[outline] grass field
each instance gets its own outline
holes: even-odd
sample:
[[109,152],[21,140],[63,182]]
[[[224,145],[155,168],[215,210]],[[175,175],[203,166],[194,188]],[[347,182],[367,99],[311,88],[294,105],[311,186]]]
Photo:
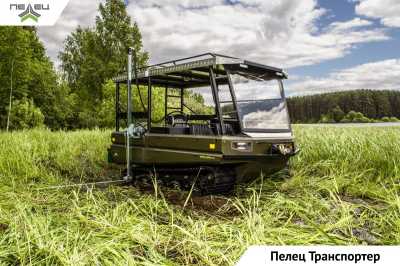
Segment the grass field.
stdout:
[[280,176],[261,178],[248,187],[237,189],[235,196],[195,198],[186,202],[186,194],[163,189],[153,192],[133,187],[112,186],[107,188],[83,189],[76,188],[46,189],[50,186],[116,178],[120,173],[106,164],[106,148],[109,143],[109,131],[84,131],[68,133],[39,130],[8,134],[0,132],[0,264],[67,265],[233,265],[247,247],[254,244],[295,245],[326,244],[332,245],[369,244],[400,244],[400,127],[382,128],[296,127],[295,131],[298,143],[302,151],[291,163],[292,167],[290,179]]

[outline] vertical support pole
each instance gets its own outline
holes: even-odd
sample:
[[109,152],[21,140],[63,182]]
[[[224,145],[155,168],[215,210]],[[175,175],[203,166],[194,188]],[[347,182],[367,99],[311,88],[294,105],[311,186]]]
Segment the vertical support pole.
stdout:
[[285,110],[287,113],[288,120],[289,126],[290,131],[292,132],[292,128],[290,116],[288,111],[288,107],[286,97],[284,88],[282,79],[278,79],[279,86],[282,100],[284,101],[285,106]]
[[148,112],[148,132],[150,132],[151,128],[152,112],[152,107],[151,103],[152,97],[152,88],[151,79],[149,75],[148,80]]
[[228,80],[228,84],[232,100],[234,108],[236,112],[237,117],[240,131],[241,133],[243,130],[242,123],[238,109],[237,102],[237,100],[233,85],[230,74],[231,74],[230,71],[228,71],[226,72]]
[[128,65],[127,69],[128,71],[127,90],[128,90],[127,95],[128,99],[127,106],[127,115],[128,129],[132,123],[132,94],[131,96],[132,90],[131,86],[132,76],[132,48],[129,48],[128,53]]
[[226,132],[222,115],[222,113],[219,98],[218,90],[215,78],[214,69],[213,71],[213,66],[211,66],[209,67],[210,79],[211,87],[214,100],[216,107],[216,112],[219,122],[221,130],[222,135],[225,135],[226,133]]
[[116,86],[115,101],[115,110],[116,116],[115,121],[116,131],[118,132],[120,128],[120,83],[118,82],[116,82]]
[[183,113],[184,104],[184,100],[183,98],[184,94],[183,96],[184,92],[184,89],[182,88],[180,88],[180,96],[181,96],[180,100],[180,104],[181,110],[179,110]]
[[131,168],[130,143],[130,139],[133,134],[132,115],[131,83],[132,79],[132,59],[133,49],[129,47],[128,51],[128,55],[127,70],[128,72],[127,79],[127,122],[128,126],[126,132],[126,158],[127,170],[127,174],[124,178],[125,181],[129,181],[132,179]]
[[167,123],[167,119],[166,115],[167,117],[168,107],[168,86],[166,86],[165,89],[165,101],[164,105],[165,103],[164,110],[164,121],[165,119],[164,123],[166,124]]

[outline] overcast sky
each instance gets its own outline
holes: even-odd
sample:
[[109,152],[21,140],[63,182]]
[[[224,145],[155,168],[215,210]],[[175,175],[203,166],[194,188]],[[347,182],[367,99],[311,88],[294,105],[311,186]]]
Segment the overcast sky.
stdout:
[[[392,0],[233,0],[127,0],[127,11],[138,24],[143,36],[144,48],[150,53],[151,63],[203,53],[209,51],[241,57],[262,63],[284,68],[288,70],[291,80],[286,83],[290,95],[349,89],[400,89],[400,0]],[[49,55],[57,65],[57,55],[62,47],[64,38],[78,26],[93,26],[98,6],[101,0],[71,0],[55,26],[39,28],[39,34],[47,49]]]

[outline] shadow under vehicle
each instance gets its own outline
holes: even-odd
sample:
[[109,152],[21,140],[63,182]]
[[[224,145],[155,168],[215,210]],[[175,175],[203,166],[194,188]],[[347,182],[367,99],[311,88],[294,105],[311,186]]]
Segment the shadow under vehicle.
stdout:
[[[251,181],[263,174],[268,175],[285,168],[291,156],[297,153],[290,124],[282,79],[287,79],[287,74],[281,69],[228,56],[209,53],[132,70],[128,67],[128,73],[114,78],[116,85],[116,131],[112,133],[112,143],[108,151],[109,162],[128,166],[128,177],[139,178],[155,171],[159,180],[178,185],[183,188],[194,188],[204,194],[226,193],[232,190],[236,184]],[[120,98],[126,83],[129,89],[131,83],[136,85],[132,91],[133,101],[124,105]],[[120,132],[121,124],[128,129]],[[128,89],[128,100],[132,96]]]

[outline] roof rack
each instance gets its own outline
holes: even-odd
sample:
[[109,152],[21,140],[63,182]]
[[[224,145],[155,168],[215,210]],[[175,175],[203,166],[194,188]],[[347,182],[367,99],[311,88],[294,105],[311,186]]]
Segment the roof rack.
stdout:
[[[250,64],[254,66],[259,67],[273,71],[279,72],[283,72],[282,69],[271,67],[264,65],[255,63],[238,58],[214,53],[205,53],[199,55],[173,60],[161,63],[138,68],[138,77],[139,79],[148,77],[183,71],[187,71],[195,69],[208,67],[213,65],[228,64]],[[127,80],[127,73],[124,73],[112,79],[116,82],[122,82]],[[132,77],[135,78],[135,74],[133,73]]]
[[216,59],[217,57],[221,57],[233,59],[240,59],[234,57],[212,53],[208,52],[210,53],[206,53],[189,57],[173,60],[161,63],[139,68],[139,70],[149,68],[165,67],[176,66],[177,63],[179,62],[183,63],[182,62],[193,59],[197,59],[200,60],[201,58],[206,59]]

